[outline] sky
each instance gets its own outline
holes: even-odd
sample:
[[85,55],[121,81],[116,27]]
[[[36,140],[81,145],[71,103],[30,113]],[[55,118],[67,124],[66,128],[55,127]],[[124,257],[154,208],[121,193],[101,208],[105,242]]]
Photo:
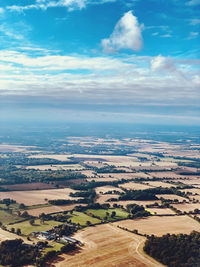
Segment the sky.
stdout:
[[5,0],[0,0],[0,120],[58,120],[118,121],[136,123],[144,123],[200,125],[200,0]]

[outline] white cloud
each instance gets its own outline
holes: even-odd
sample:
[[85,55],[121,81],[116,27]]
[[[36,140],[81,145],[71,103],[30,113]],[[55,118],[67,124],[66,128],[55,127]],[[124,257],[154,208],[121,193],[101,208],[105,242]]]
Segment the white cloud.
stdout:
[[143,43],[142,41],[141,28],[138,22],[137,17],[132,14],[132,11],[130,11],[124,14],[124,15],[117,23],[112,34],[111,34],[109,38],[105,39],[102,40],[102,45],[104,49],[104,51],[109,52],[117,51],[121,49],[130,49],[134,51],[138,51],[141,50]]
[[190,32],[189,37],[188,35],[187,40],[189,40],[197,38],[199,35],[199,33],[197,32]]
[[0,13],[1,15],[4,11],[4,9],[0,7]]
[[17,5],[8,6],[7,9],[11,10],[12,11],[20,12],[31,9],[40,9],[45,10],[49,8],[60,7],[65,7],[69,10],[67,11],[72,11],[77,9],[81,9],[80,10],[87,7],[87,5],[94,5],[103,4],[109,2],[114,2],[117,0],[97,0],[99,1],[92,0],[56,0],[35,0],[35,3],[23,6]]
[[200,24],[200,19],[191,19],[190,22],[190,24],[194,26]]
[[188,2],[187,1],[187,5],[193,6],[198,5],[200,5],[200,0],[192,0]]
[[[82,100],[88,103],[109,103],[132,104],[142,103],[145,104],[177,104],[181,98],[181,103],[198,103],[199,97],[199,75],[196,67],[200,62],[196,60],[180,60],[159,56],[152,58],[133,55],[124,57],[116,58],[111,56],[97,57],[59,55],[52,51],[48,51],[41,49],[39,55],[36,48],[32,50],[28,47],[18,51],[0,51],[0,95],[3,96],[13,95],[13,97],[18,95],[30,97],[55,97],[64,101],[77,101]],[[149,67],[149,62],[151,65],[151,70]]]
[[[163,57],[162,55],[158,55],[152,59],[150,63],[151,69],[154,72],[159,72],[169,77],[174,77],[178,80],[180,81],[181,80],[186,82],[187,83],[186,75],[184,75],[183,71],[178,68],[175,63],[175,61],[174,61],[170,58]],[[182,68],[183,70],[183,67]]]

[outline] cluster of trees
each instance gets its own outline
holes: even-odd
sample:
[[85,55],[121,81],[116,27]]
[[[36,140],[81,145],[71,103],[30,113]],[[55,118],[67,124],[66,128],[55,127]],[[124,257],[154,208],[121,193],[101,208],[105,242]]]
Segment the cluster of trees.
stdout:
[[7,166],[11,166],[20,165],[27,166],[42,165],[61,164],[74,164],[78,163],[78,162],[74,160],[72,161],[62,161],[54,159],[48,158],[29,158],[23,153],[7,153],[6,157],[0,157],[0,166],[6,165]]
[[152,215],[149,212],[144,209],[144,207],[136,204],[129,204],[126,206],[126,210],[132,215],[132,218],[146,217]]
[[40,254],[36,248],[30,245],[23,243],[23,239],[16,239],[14,240],[9,240],[3,241],[0,245],[0,264],[4,266],[9,266],[13,267],[22,266],[30,264],[33,264],[35,261],[37,256],[40,256]]
[[17,168],[13,166],[1,166],[0,169],[0,176],[1,178],[0,185],[11,184],[27,183],[36,182],[47,182],[47,183],[51,181],[61,181],[75,179],[83,179],[87,177],[82,173],[63,170],[58,170],[54,171],[50,170],[41,171],[39,170],[29,169]]
[[156,188],[151,188],[143,190],[125,190],[125,192],[122,192],[119,198],[119,200],[157,200],[156,194],[174,194],[183,196],[186,194],[183,192],[179,191],[175,188],[166,188],[158,187]]
[[152,257],[164,264],[170,267],[196,267],[200,266],[200,233],[193,231],[190,235],[182,234],[176,235],[172,235],[168,234],[161,237],[157,237],[153,235],[147,239],[144,247],[144,251]]

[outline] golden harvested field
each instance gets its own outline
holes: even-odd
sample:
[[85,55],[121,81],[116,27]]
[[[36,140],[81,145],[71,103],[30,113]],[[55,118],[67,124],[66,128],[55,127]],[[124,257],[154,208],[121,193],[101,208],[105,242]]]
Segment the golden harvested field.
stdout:
[[106,202],[109,203],[111,205],[115,204],[122,205],[124,207],[125,207],[129,204],[134,204],[141,205],[145,207],[146,207],[146,205],[152,204],[156,203],[161,204],[161,201],[159,200],[141,201],[133,200],[129,200],[125,201],[116,201]]
[[183,212],[185,211],[188,212],[196,210],[194,209],[198,209],[200,208],[200,204],[198,203],[185,203],[183,204],[172,204],[172,206],[179,210]]
[[177,199],[181,202],[185,200],[188,201],[188,199],[182,197],[177,195],[169,194],[157,194],[159,195],[155,195],[160,199],[160,198],[172,200]]
[[152,172],[148,174],[152,176],[152,177],[161,178],[176,178],[174,179],[179,178],[184,178],[185,176],[180,175],[172,171],[172,172],[167,171],[165,172]]
[[147,182],[143,182],[146,184],[153,187],[165,187],[169,188],[174,186],[173,184],[157,181],[149,181]]
[[22,191],[17,191],[1,192],[0,197],[0,199],[9,198],[15,200],[16,200],[17,203],[23,203],[26,205],[32,205],[43,204],[48,202],[48,200],[61,199],[79,199],[77,198],[72,198],[69,196],[70,192],[75,192],[77,191],[67,188],[63,188],[65,189],[58,189],[42,190]]
[[107,202],[107,200],[111,198],[115,198],[118,199],[119,197],[119,195],[111,194],[107,194],[103,195],[99,194],[97,199],[96,202],[101,204],[108,203],[109,203],[111,206],[112,202]]
[[166,215],[175,214],[175,212],[168,208],[150,208],[146,209],[150,212],[151,212],[158,215]]
[[22,146],[18,145],[4,144],[0,144],[0,152],[6,152],[4,153],[9,152],[25,152],[28,150],[26,149],[33,148],[33,146]]
[[190,179],[186,180],[177,180],[178,183],[179,181],[187,185],[193,185],[199,187],[200,187],[200,177],[196,176],[192,176]]
[[123,192],[123,190],[119,188],[112,186],[109,185],[107,186],[96,187],[95,190],[97,194],[105,193],[109,191],[114,191],[115,190],[119,192]]
[[[200,195],[200,189],[198,188],[193,188],[189,189],[180,190],[182,191],[186,193],[188,192],[193,194],[191,195],[193,195],[197,194]],[[192,197],[194,196],[190,196]]]
[[139,233],[151,235],[152,234],[159,236],[161,236],[168,233],[173,234],[177,234],[182,233],[189,234],[192,230],[200,231],[200,225],[198,222],[186,215],[184,216],[164,216],[160,217],[158,216],[154,216],[143,219],[130,220],[126,220],[113,223],[117,226],[118,225],[122,227],[124,227],[131,230],[137,229]]
[[63,161],[69,161],[71,160],[67,158],[71,157],[71,155],[59,154],[38,154],[36,155],[32,155],[28,157],[31,158],[46,158],[58,160]]
[[28,210],[28,213],[33,216],[38,216],[42,213],[48,214],[53,213],[61,212],[65,211],[69,211],[73,209],[74,209],[74,207],[78,205],[84,206],[87,204],[69,204],[71,205],[55,206],[43,207],[30,210]]
[[79,164],[68,164],[64,165],[58,164],[59,165],[52,164],[54,165],[43,165],[29,166],[25,168],[27,169],[44,170],[54,170],[52,171],[61,170],[81,170],[85,168]]
[[94,178],[87,178],[86,180],[89,182],[94,181],[92,180],[97,181],[116,181],[120,179],[116,178],[107,178],[101,177],[98,177]]
[[79,240],[85,244],[80,251],[73,255],[61,255],[64,260],[53,264],[57,267],[66,267],[64,266],[73,267],[77,266],[84,267],[99,267],[114,266],[118,267],[122,266],[149,267],[164,266],[154,260],[143,253],[142,249],[145,239],[146,238],[122,230],[111,224],[107,224],[105,225],[101,225],[94,227],[89,227],[81,231],[74,235],[74,239],[75,238]]
[[122,188],[124,188],[130,190],[144,190],[150,188],[151,188],[151,186],[144,184],[137,183],[132,182],[126,183],[125,183],[119,186]]

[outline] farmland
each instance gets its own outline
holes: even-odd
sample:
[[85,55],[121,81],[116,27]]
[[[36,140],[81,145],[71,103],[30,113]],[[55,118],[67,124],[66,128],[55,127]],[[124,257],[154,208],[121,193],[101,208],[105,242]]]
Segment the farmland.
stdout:
[[150,235],[153,234],[159,236],[161,236],[168,233],[175,234],[184,233],[189,234],[192,230],[200,231],[200,224],[195,221],[189,217],[187,216],[164,216],[160,217],[154,216],[156,217],[151,217],[143,219],[131,220],[126,220],[119,222],[113,223],[116,225],[127,228],[127,229],[132,230],[137,229],[139,233]]
[[101,225],[99,226],[86,228],[86,229],[81,231],[74,236],[76,239],[81,240],[81,242],[85,244],[84,248],[73,256],[69,255],[62,255],[64,260],[55,264],[59,267],[70,266],[85,266],[83,267],[90,266],[121,266],[123,265],[140,267],[153,266],[162,266],[162,265],[148,257],[143,253],[141,248],[145,238],[132,234],[126,232],[114,226],[110,225]]
[[2,227],[0,231],[0,242],[7,239],[16,238],[20,236],[25,240],[31,235],[31,240],[26,240],[32,244],[38,241],[37,236],[33,237],[32,232],[45,232],[54,236],[50,243],[51,245],[42,249],[43,255],[54,250],[58,251],[65,245],[57,242],[62,235],[67,235],[78,240],[79,244],[76,252],[71,254],[63,254],[59,257],[51,260],[55,266],[75,266],[120,266],[163,266],[142,252],[146,237],[152,235],[161,236],[168,233],[173,234],[183,233],[188,234],[193,230],[200,231],[198,219],[200,215],[199,207],[200,195],[200,180],[197,149],[193,144],[183,142],[167,141],[139,138],[120,138],[66,137],[44,147],[33,144],[26,146],[21,145],[1,146],[0,157],[0,220]]

